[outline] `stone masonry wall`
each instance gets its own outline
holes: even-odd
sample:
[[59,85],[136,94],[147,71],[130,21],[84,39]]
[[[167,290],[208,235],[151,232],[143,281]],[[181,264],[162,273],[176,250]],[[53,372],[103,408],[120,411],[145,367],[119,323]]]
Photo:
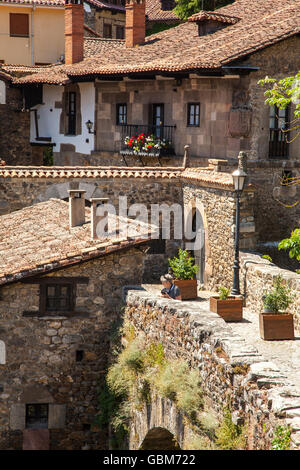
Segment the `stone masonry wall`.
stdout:
[[284,269],[278,267],[266,259],[262,258],[262,255],[253,253],[241,252],[241,288],[245,295],[246,305],[249,309],[259,314],[263,310],[262,297],[265,292],[272,288],[273,281],[276,276],[281,275],[288,286],[291,290],[291,294],[294,296],[294,300],[289,308],[289,312],[294,314],[294,323],[296,328],[300,329],[300,274]]
[[[230,327],[222,318],[210,312],[199,311],[198,303],[170,301],[144,291],[132,290],[128,292],[125,319],[133,324],[136,335],[140,335],[150,344],[154,342],[161,343],[168,358],[178,358],[188,361],[192,367],[199,368],[202,378],[203,391],[211,406],[221,418],[224,407],[229,399],[232,405],[233,414],[247,423],[247,448],[251,450],[270,450],[273,432],[277,425],[286,425],[285,419],[291,415],[297,418],[299,411],[299,392],[286,384],[274,369],[274,365],[258,354],[257,350],[236,334],[232,334]],[[292,449],[299,449],[300,438],[297,426],[292,431]]]
[[[0,450],[22,449],[22,435],[25,421],[24,410],[26,403],[49,403],[56,408],[56,417],[59,421],[50,425],[50,450],[74,450],[86,447],[92,449],[104,449],[107,445],[106,432],[95,427],[94,422],[98,409],[97,384],[105,372],[110,348],[110,335],[112,326],[121,313],[122,295],[122,286],[129,284],[139,284],[141,280],[143,260],[142,252],[133,248],[50,274],[45,277],[89,277],[89,284],[77,284],[75,316],[24,317],[22,312],[26,310],[34,311],[39,309],[39,285],[16,283],[1,288],[0,312],[0,338],[6,345],[6,363],[0,365],[0,411]],[[80,362],[76,360],[76,350],[82,350],[84,355]]]

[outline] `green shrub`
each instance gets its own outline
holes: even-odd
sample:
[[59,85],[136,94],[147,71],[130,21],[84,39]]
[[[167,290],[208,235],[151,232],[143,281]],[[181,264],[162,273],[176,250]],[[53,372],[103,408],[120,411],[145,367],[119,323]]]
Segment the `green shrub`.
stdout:
[[281,426],[277,426],[277,427],[274,432],[274,437],[272,441],[272,450],[290,450],[291,431],[289,427]]
[[273,289],[269,292],[263,296],[263,304],[265,308],[275,313],[279,313],[281,311],[285,312],[289,306],[293,301],[293,297],[290,293],[290,289],[284,284],[281,276],[276,276],[273,283]]
[[291,258],[296,258],[299,262],[300,260],[300,229],[298,228],[293,231],[292,230],[291,237],[289,238],[283,239],[278,245],[278,250],[288,250],[290,259]]
[[266,254],[262,256],[263,259],[267,259],[268,261],[273,262],[272,258],[268,255]]
[[246,441],[244,433],[244,426],[240,425],[233,424],[231,411],[229,407],[224,409],[223,421],[221,425],[216,431],[216,446],[221,450],[241,450],[245,448]]
[[178,249],[178,256],[168,260],[169,261],[169,265],[176,280],[189,280],[194,278],[198,270],[198,266],[194,264],[194,258],[191,257],[187,250]]
[[222,300],[226,300],[228,298],[230,293],[229,289],[228,289],[224,287],[219,287],[219,299]]

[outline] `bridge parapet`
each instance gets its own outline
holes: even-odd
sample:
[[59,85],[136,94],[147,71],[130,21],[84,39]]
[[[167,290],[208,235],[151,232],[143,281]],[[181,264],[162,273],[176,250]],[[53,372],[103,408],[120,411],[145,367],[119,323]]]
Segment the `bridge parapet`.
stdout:
[[[180,358],[188,362],[192,368],[198,368],[201,374],[203,391],[208,403],[221,419],[226,401],[230,401],[234,419],[247,424],[247,448],[255,450],[271,449],[274,430],[279,426],[291,425],[291,449],[300,450],[299,418],[300,414],[300,392],[295,385],[288,382],[277,365],[263,357],[253,345],[247,343],[245,339],[234,333],[230,326],[215,314],[207,310],[200,301],[180,302],[162,298],[148,291],[134,288],[127,291],[125,318],[134,328],[135,334],[142,337],[146,344],[161,343],[168,359]],[[162,417],[162,422],[156,419],[155,426],[165,427]],[[140,443],[145,436],[139,436]],[[139,424],[138,429],[144,428]]]

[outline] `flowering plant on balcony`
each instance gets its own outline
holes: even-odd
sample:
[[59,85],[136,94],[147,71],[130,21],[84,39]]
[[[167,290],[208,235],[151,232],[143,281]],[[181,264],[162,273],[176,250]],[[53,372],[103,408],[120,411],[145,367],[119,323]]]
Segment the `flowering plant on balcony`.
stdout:
[[124,142],[127,148],[131,150],[135,153],[144,152],[159,151],[157,150],[169,148],[170,144],[166,139],[162,139],[152,134],[147,135],[147,134],[142,133],[137,136],[130,137],[128,136],[126,137]]

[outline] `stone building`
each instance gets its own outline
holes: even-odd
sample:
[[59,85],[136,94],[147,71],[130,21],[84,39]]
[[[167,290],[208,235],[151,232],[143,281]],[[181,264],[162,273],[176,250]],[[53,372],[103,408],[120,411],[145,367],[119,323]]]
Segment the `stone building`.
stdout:
[[91,209],[84,207],[83,191],[71,189],[69,202],[54,198],[1,217],[0,223],[1,241],[0,362],[1,406],[0,429],[0,449],[17,449],[80,449],[84,447],[94,449],[105,448],[106,438],[105,431],[94,426],[99,406],[97,398],[97,384],[105,371],[112,325],[119,318],[124,286],[141,282],[145,244],[149,238],[149,233],[142,229],[137,230],[134,221],[129,221],[130,238],[125,234],[126,220],[117,218],[113,220],[119,230],[118,235],[102,238],[94,235],[96,207],[101,201],[93,199]]
[[[205,166],[209,157],[236,161],[239,150],[246,150],[253,161],[268,161],[271,167],[279,160],[299,161],[299,147],[296,140],[286,144],[280,128],[290,119],[288,115],[278,116],[278,110],[265,106],[264,89],[257,84],[258,79],[268,75],[279,77],[299,71],[299,10],[297,0],[289,0],[285,3],[255,0],[251,5],[245,0],[240,0],[213,12],[200,12],[174,28],[146,37],[146,14],[145,3],[128,2],[126,9],[127,27],[125,41],[99,38],[89,40],[88,57],[84,58],[82,37],[74,35],[74,44],[82,48],[82,56],[69,65],[54,65],[44,69],[22,70],[22,77],[16,75],[16,68],[3,67],[12,77],[12,83],[16,86],[31,88],[39,84],[43,89],[43,101],[31,107],[31,141],[38,140],[34,118],[36,112],[40,136],[47,137],[54,146],[54,162],[59,165],[112,165],[137,164],[157,164],[157,158],[150,155],[161,156],[161,164],[180,164],[185,144],[190,145],[192,166]],[[133,156],[127,138],[142,133],[155,135],[150,151],[143,149]],[[160,150],[153,150],[155,144]],[[286,112],[292,113],[293,107]]]

